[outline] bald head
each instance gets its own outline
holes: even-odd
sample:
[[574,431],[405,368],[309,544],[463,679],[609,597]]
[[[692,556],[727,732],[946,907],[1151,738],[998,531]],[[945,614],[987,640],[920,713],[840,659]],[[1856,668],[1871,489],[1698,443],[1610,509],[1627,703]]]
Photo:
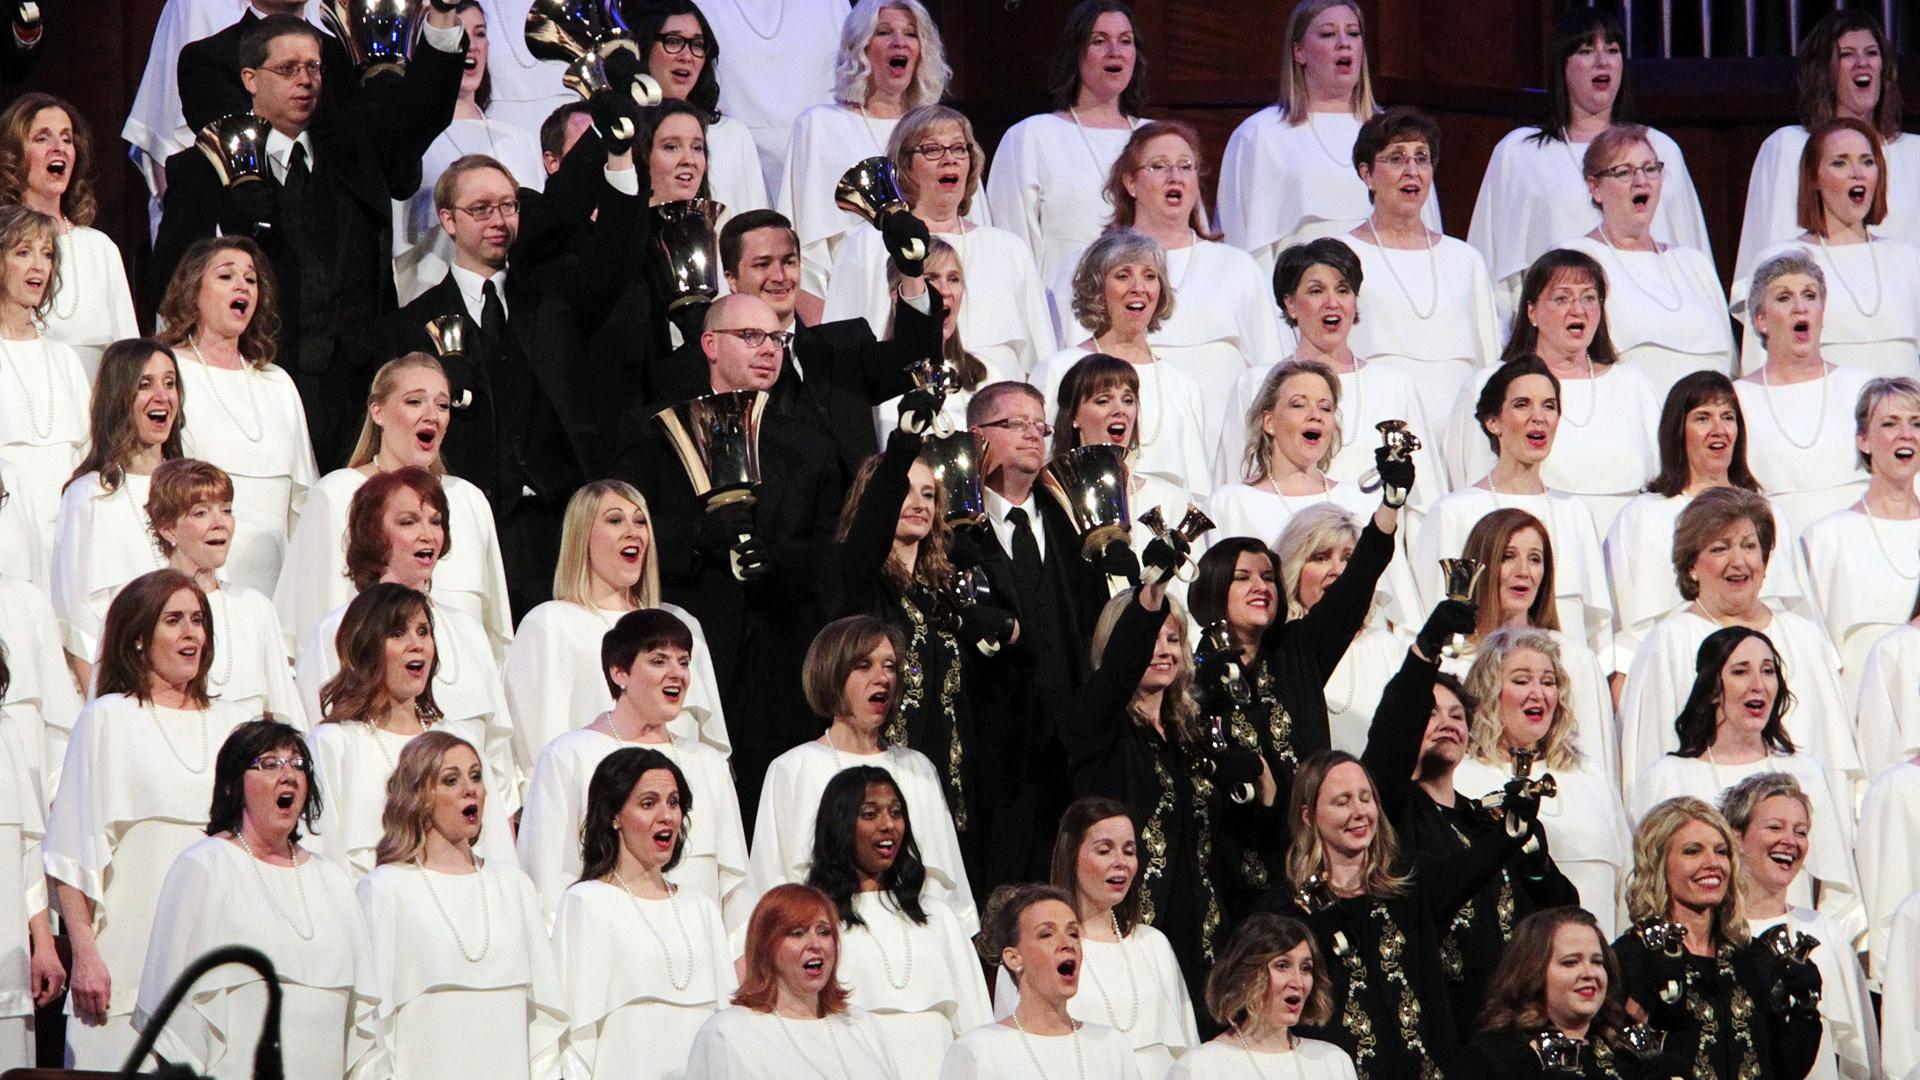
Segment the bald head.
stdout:
[[[781,320],[772,307],[759,297],[735,292],[718,300],[709,307],[703,326],[701,346],[709,364],[711,383],[715,392],[770,389],[779,377],[783,356],[782,343],[769,336],[778,332]],[[750,345],[742,334],[758,338],[757,343]]]

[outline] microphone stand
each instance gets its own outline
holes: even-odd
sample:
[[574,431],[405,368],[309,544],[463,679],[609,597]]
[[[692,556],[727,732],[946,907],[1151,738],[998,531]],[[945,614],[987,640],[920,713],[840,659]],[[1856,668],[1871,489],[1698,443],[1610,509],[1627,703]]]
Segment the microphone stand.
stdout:
[[197,1075],[187,1066],[169,1065],[158,1074],[139,1074],[139,1066],[147,1058],[166,1023],[198,979],[212,969],[231,963],[241,964],[260,974],[267,985],[268,999],[263,1018],[261,1036],[254,1053],[253,1080],[285,1080],[280,1037],[282,993],[274,967],[266,955],[250,946],[231,945],[212,950],[190,964],[175,981],[141,1034],[141,1038],[117,1075],[122,1080],[130,1080],[143,1075],[156,1075],[170,1079],[191,1080]]

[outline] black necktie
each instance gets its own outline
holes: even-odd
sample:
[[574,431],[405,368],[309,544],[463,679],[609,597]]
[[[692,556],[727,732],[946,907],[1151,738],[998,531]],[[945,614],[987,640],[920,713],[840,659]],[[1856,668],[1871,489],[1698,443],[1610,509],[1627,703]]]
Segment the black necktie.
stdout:
[[1006,519],[1013,526],[1012,551],[1012,562],[1016,585],[1024,596],[1036,597],[1041,587],[1042,573],[1042,557],[1026,511],[1023,507],[1013,507],[1007,511]]
[[296,142],[291,153],[286,177],[283,185],[290,197],[297,201],[303,199],[310,174],[304,145]]
[[483,284],[482,331],[497,342],[504,342],[507,329],[507,316],[495,285],[491,279],[486,279]]

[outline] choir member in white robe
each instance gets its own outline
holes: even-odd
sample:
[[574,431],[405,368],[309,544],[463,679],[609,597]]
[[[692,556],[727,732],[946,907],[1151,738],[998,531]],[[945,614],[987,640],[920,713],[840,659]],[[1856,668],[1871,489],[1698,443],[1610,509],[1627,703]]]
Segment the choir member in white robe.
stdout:
[[[1519,308],[1502,363],[1533,355],[1544,361],[1560,384],[1558,433],[1540,474],[1549,487],[1575,495],[1587,504],[1602,535],[1610,526],[1614,514],[1640,491],[1656,464],[1655,426],[1662,400],[1650,380],[1638,370],[1621,363],[1611,339],[1605,309],[1611,289],[1603,269],[1592,257],[1565,248],[1544,253],[1528,270],[1520,288]],[[1444,442],[1452,486],[1465,486],[1494,466],[1494,449],[1477,436],[1479,397],[1495,369],[1474,372],[1453,405]]]
[[1807,934],[1823,945],[1811,956],[1823,979],[1818,1011],[1823,1024],[1820,1047],[1808,1077],[1817,1080],[1860,1080],[1877,1075],[1881,1049],[1872,1004],[1851,933],[1825,910],[1813,910],[1793,897],[1802,869],[1810,873],[1821,842],[1817,820],[1826,809],[1804,788],[1804,780],[1773,774],[1743,779],[1720,799],[1721,809],[1741,842],[1740,870],[1743,913],[1755,938],[1776,926],[1785,926],[1791,935]]
[[67,739],[83,704],[59,642],[57,619],[45,592],[21,579],[0,572],[0,610],[8,613],[0,622],[0,654],[12,678],[0,692],[0,729],[10,730],[40,791],[39,800],[44,808],[56,788]]
[[1631,833],[1612,772],[1604,763],[1581,752],[1578,730],[1595,722],[1573,715],[1567,670],[1551,637],[1535,629],[1502,629],[1484,639],[1466,683],[1467,692],[1478,702],[1469,723],[1468,753],[1455,770],[1454,786],[1460,793],[1482,799],[1498,796],[1513,776],[1512,750],[1520,747],[1536,751],[1535,774],[1552,774],[1558,793],[1541,800],[1538,819],[1557,867],[1580,893],[1581,906],[1592,912],[1609,938],[1626,925],[1619,917],[1625,872],[1631,858]]
[[536,58],[528,47],[524,31],[534,0],[480,0],[486,24],[498,30],[489,44],[502,54],[488,59],[491,100],[485,110],[490,119],[537,139],[542,125],[557,108],[581,100],[576,93],[561,82],[567,64],[561,60]]
[[1588,232],[1561,245],[1590,256],[1604,269],[1607,280],[1606,318],[1610,338],[1621,363],[1645,374],[1661,399],[1682,376],[1701,370],[1730,373],[1734,347],[1730,324],[1721,314],[1722,302],[1718,272],[1706,251],[1659,242],[1652,234],[1666,180],[1664,163],[1656,156],[1647,127],[1617,124],[1600,133],[1589,146],[1582,164],[1589,194],[1602,213],[1600,224]]
[[516,843],[521,864],[534,882],[550,922],[567,888],[583,877],[578,836],[593,810],[590,784],[603,760],[626,747],[641,746],[672,760],[701,809],[690,813],[678,854],[668,876],[677,886],[710,899],[723,910],[729,932],[743,934],[754,897],[747,885],[748,853],[735,784],[723,753],[670,731],[692,682],[688,651],[693,643],[688,627],[665,609],[645,609],[625,615],[605,634],[603,683],[617,687],[611,707],[584,727],[564,733],[548,743],[531,772]]
[[[200,956],[217,947],[241,945],[257,949],[271,958],[282,994],[278,1049],[293,1077],[325,1078],[379,1074],[380,1063],[366,1060],[375,1043],[372,957],[353,883],[343,868],[300,845],[300,827],[314,827],[319,796],[307,747],[295,729],[275,721],[255,719],[235,729],[217,754],[208,835],[178,856],[164,879],[142,973],[134,1018],[143,1026],[149,1024],[174,981]],[[231,963],[204,974],[167,1022],[154,1047],[160,1058],[218,1080],[250,1079],[268,990],[258,973]]]
[[154,470],[165,460],[179,458],[182,397],[172,351],[149,339],[130,339],[111,348],[104,359],[90,410],[88,452],[66,483],[54,532],[50,592],[63,629],[63,645],[83,686],[99,651],[106,612],[116,592],[137,576],[166,566],[147,523],[145,509]]
[[[772,206],[754,134],[744,122],[720,109],[719,102],[724,95],[718,77],[722,56],[737,57],[738,35],[720,37],[706,11],[690,0],[668,0],[649,4],[628,19],[628,27],[646,51],[647,71],[660,85],[664,97],[687,101],[699,110],[705,124],[708,176],[712,197],[735,213]],[[782,64],[791,65],[797,58],[789,53]],[[727,9],[728,5],[709,2],[708,6]],[[738,63],[728,63],[730,72],[739,69]],[[742,71],[733,78],[746,79],[748,74]],[[788,66],[783,73],[800,74]],[[739,13],[742,9],[734,7],[727,15]]]
[[719,907],[708,894],[673,883],[672,876],[689,844],[689,821],[710,809],[674,761],[654,748],[628,747],[616,750],[594,769],[576,850],[584,869],[562,897],[552,930],[569,1022],[563,1074],[571,1080],[617,1075],[669,1080],[682,1076],[698,1029],[730,1000],[738,988],[729,936]]
[[[1416,453],[1416,486],[1407,503],[1420,510],[1445,491],[1446,474],[1440,464],[1438,438],[1424,409],[1421,384],[1398,367],[1360,359],[1349,343],[1352,331],[1361,321],[1356,298],[1364,288],[1362,263],[1348,240],[1324,238],[1288,248],[1281,254],[1274,285],[1286,324],[1296,330],[1300,339],[1292,360],[1319,360],[1339,376],[1339,448],[1325,470],[1330,478],[1341,483],[1357,481],[1373,466],[1379,422],[1401,420],[1423,441]],[[1243,422],[1275,364],[1259,364],[1239,375],[1227,397],[1214,459],[1214,480],[1221,486],[1239,481],[1247,437]],[[1218,409],[1220,399],[1211,399],[1209,405]]]
[[[292,537],[273,597],[285,631],[296,641],[304,640],[326,613],[350,600],[356,588],[346,571],[349,512],[354,496],[370,477],[408,466],[440,473],[439,449],[450,415],[449,385],[437,360],[417,354],[384,364],[374,380],[360,439],[346,467],[327,474],[314,485]],[[442,475],[447,533],[459,535],[459,545],[445,544],[446,563],[435,575],[433,592],[437,602],[460,612],[484,626],[489,663],[501,660],[512,635],[511,615],[494,516],[483,492],[458,476]]]
[[1024,884],[1000,886],[990,898],[982,951],[1005,968],[1021,999],[1005,1018],[965,1033],[949,1048],[939,1074],[941,1080],[1032,1080],[1077,1075],[1127,1080],[1143,1080],[1135,1050],[1128,1036],[1110,1027],[1076,1019],[1069,1008],[1079,989],[1084,949],[1079,918],[1068,893],[1049,885]]
[[[958,430],[966,429],[966,408],[978,388],[1007,379],[1014,369],[1003,365],[1016,362],[1004,346],[987,351],[1001,360],[994,363],[974,352],[959,329],[977,305],[967,303],[968,283],[960,251],[966,246],[963,235],[955,233],[946,238],[934,237],[929,241],[921,280],[942,297],[941,362],[958,375],[957,386],[944,396],[940,413]],[[873,408],[876,435],[881,446],[898,426],[902,396],[886,400]],[[890,303],[896,298],[903,279],[895,267],[889,266],[885,271],[886,293]],[[893,337],[892,310],[887,311],[877,333],[883,340]],[[1007,322],[1004,316],[987,315],[987,338],[997,336],[991,326]],[[980,229],[970,235],[983,236],[988,230]]]
[[1476,521],[1497,509],[1523,509],[1546,526],[1548,543],[1555,556],[1555,602],[1562,631],[1583,641],[1605,667],[1613,653],[1611,604],[1604,584],[1604,563],[1592,511],[1584,500],[1544,484],[1542,466],[1552,452],[1560,426],[1560,382],[1541,359],[1524,357],[1496,367],[1481,391],[1475,412],[1487,440],[1497,448],[1496,465],[1476,484],[1459,487],[1432,504],[1409,544],[1411,570],[1421,592],[1417,610],[1428,610],[1444,596],[1444,584],[1437,559],[1457,557]]
[[1878,232],[1910,243],[1920,241],[1920,140],[1902,136],[1900,93],[1885,91],[1889,83],[1898,87],[1897,52],[1869,7],[1832,10],[1809,30],[1797,49],[1800,123],[1775,129],[1761,145],[1751,167],[1733,278],[1746,279],[1761,260],[1759,254],[1804,231],[1798,220],[1799,165],[1810,132],[1840,116],[1868,122],[1886,142],[1884,164],[1888,174],[1887,215]]
[[1696,497],[1676,522],[1670,565],[1686,604],[1656,624],[1640,642],[1620,695],[1621,783],[1630,805],[1641,805],[1634,790],[1642,773],[1659,758],[1682,746],[1675,725],[1696,682],[1696,667],[1702,644],[1719,629],[1736,625],[1764,633],[1776,652],[1794,693],[1782,716],[1793,745],[1823,763],[1834,791],[1850,807],[1865,779],[1835,649],[1814,621],[1767,605],[1759,593],[1777,538],[1765,498],[1738,488],[1712,488]]
[[215,636],[224,644],[209,673],[209,695],[244,708],[252,715],[271,714],[299,728],[309,721],[293,677],[292,661],[270,599],[246,586],[220,580],[235,530],[233,481],[215,465],[188,458],[162,464],[154,471],[145,510],[155,544],[169,567],[191,576],[208,596]]
[[91,227],[96,207],[92,186],[94,144],[89,126],[69,103],[45,93],[26,93],[15,99],[0,116],[0,150],[18,163],[18,184],[0,180],[0,202],[19,203],[59,220],[60,281],[44,323],[46,337],[70,346],[91,382],[106,345],[140,334],[121,252],[107,235]]
[[[1497,143],[1481,182],[1467,240],[1484,255],[1491,272],[1504,317],[1519,313],[1511,302],[1522,274],[1533,261],[1553,246],[1593,230],[1600,217],[1588,194],[1581,164],[1589,142],[1614,123],[1628,121],[1618,108],[1629,74],[1623,59],[1624,32],[1616,18],[1604,9],[1577,7],[1558,20],[1547,62],[1547,114],[1541,126],[1517,128]],[[1665,166],[1664,196],[1652,222],[1652,235],[1657,241],[1712,254],[1702,207],[1679,146],[1661,130],[1648,129],[1647,140]]]
[[[980,197],[979,184],[987,158],[964,114],[941,104],[921,105],[903,118],[889,139],[887,151],[908,204],[933,235],[952,246],[962,272],[974,282],[973,303],[960,308],[958,327],[969,348],[998,371],[1030,374],[1058,348],[1037,265],[1021,237],[1004,229],[977,225],[966,218]],[[877,339],[889,337],[894,298],[889,288],[891,261],[878,231],[858,228],[841,241],[824,299],[824,320],[866,318]],[[889,430],[896,411],[881,406]]]
[[[1093,992],[1068,999],[1065,1011],[1077,1021],[1106,1025],[1131,1043],[1141,1080],[1160,1080],[1200,1042],[1186,982],[1165,934],[1141,920],[1141,891],[1136,835],[1127,806],[1110,799],[1085,796],[1067,808],[1055,844],[1054,885],[1070,897],[1081,928],[1081,976],[1091,980]],[[1019,987],[1003,965],[996,980],[994,1018],[1002,1021],[1013,1015],[1020,1001]]]
[[[1882,1068],[1886,1076],[1910,1079],[1920,1074],[1920,979],[1889,979],[1881,1002]],[[1902,901],[1893,917],[1888,954],[1895,964],[1910,965],[1920,962],[1920,892]],[[1912,971],[1911,965],[1900,969]]]
[[998,145],[986,189],[992,220],[1025,240],[1038,264],[1042,281],[1050,285],[1070,272],[1083,250],[1100,236],[1112,214],[1105,193],[1110,171],[1141,119],[1146,87],[1137,62],[1142,45],[1129,8],[1114,0],[1082,0],[1071,11],[1052,60],[1053,111],[1022,119],[1007,131]]
[[[1358,7],[1347,0],[1312,0],[1294,5],[1287,27],[1288,56],[1277,103],[1257,111],[1234,130],[1224,153],[1219,181],[1218,215],[1227,242],[1251,254],[1269,277],[1282,250],[1329,226],[1341,232],[1369,215],[1371,198],[1363,173],[1356,184],[1353,149],[1364,124],[1380,113],[1372,92],[1369,62],[1364,45],[1365,21]],[[1414,214],[1436,233],[1441,228],[1437,200],[1429,189],[1421,191]]]
[[[55,951],[42,851],[45,828],[45,802],[38,719],[25,704],[16,707],[11,701],[11,678],[18,658],[0,643],[0,781],[0,880],[0,976],[0,1067],[29,1067],[35,1062],[33,1011],[57,996],[65,984],[65,971]],[[0,579],[0,594],[7,583]]]
[[[314,843],[320,854],[340,863],[356,881],[375,866],[388,780],[405,745],[432,727],[449,732],[473,746],[487,764],[493,791],[507,791],[512,778],[502,734],[488,729],[484,720],[442,704],[434,685],[445,676],[448,633],[443,611],[434,611],[423,595],[403,585],[381,581],[361,593],[341,614],[337,635],[310,642],[310,651],[333,659],[326,674],[302,671],[313,680],[313,748],[316,772],[326,794]],[[513,838],[507,827],[508,799],[496,796],[487,803],[488,825],[477,846],[488,858],[513,858]],[[459,691],[443,682],[439,688],[451,698]]]
[[697,1033],[686,1069],[686,1080],[786,1080],[797,1076],[810,1080],[903,1080],[910,1075],[896,1065],[872,1015],[849,1003],[849,993],[836,976],[841,944],[836,906],[826,894],[809,886],[790,883],[776,887],[756,904],[739,964],[741,984],[730,1005],[713,1016]]
[[726,0],[708,3],[700,10],[725,55],[714,53],[713,63],[723,77],[717,108],[745,128],[758,154],[765,192],[773,194],[785,169],[786,151],[795,119],[806,107],[833,101],[833,68],[840,34],[847,12],[839,0]]
[[1292,1029],[1303,1023],[1323,1025],[1332,1019],[1324,972],[1326,961],[1307,926],[1296,919],[1272,913],[1255,913],[1238,926],[1207,980],[1207,1009],[1225,1030],[1212,1040],[1183,1054],[1168,1075],[1172,1080],[1255,1080],[1290,1073],[1298,1080],[1355,1080],[1356,1072],[1350,1056],[1334,1044],[1297,1035]]
[[471,746],[450,732],[428,731],[400,751],[386,816],[391,822],[379,841],[379,866],[358,883],[357,892],[368,927],[381,1043],[396,1077],[454,1072],[484,1080],[544,1080],[558,1074],[567,1024],[563,988],[535,890],[510,858],[483,858],[475,850],[488,798],[484,768]]
[[277,343],[260,315],[277,310],[277,292],[263,251],[248,237],[219,237],[197,242],[184,256],[160,306],[161,340],[174,348],[184,393],[197,404],[184,419],[183,448],[188,455],[221,467],[234,481],[237,525],[228,562],[228,576],[247,587],[271,596],[282,571],[288,542],[318,474],[300,395],[290,375],[273,361]]
[[24,505],[38,513],[39,548],[49,557],[64,483],[81,460],[88,434],[89,382],[73,349],[45,335],[40,327],[53,306],[49,284],[61,273],[56,220],[22,206],[0,206],[0,249],[11,251],[27,244],[33,251],[32,257],[9,260],[0,270],[0,378],[0,460],[13,466],[18,486],[29,493]]
[[205,675],[218,644],[208,631],[209,611],[205,597],[180,573],[166,569],[138,578],[120,593],[110,611],[95,685],[97,694],[76,720],[49,813],[42,858],[73,948],[69,983],[66,1061],[71,1068],[108,1070],[120,1067],[139,1038],[132,1016],[162,882],[175,857],[204,837],[217,748],[234,728],[250,719],[242,709],[205,697]]
[[862,766],[843,771],[826,784],[815,821],[815,854],[806,883],[833,898],[842,923],[838,977],[848,991],[848,1002],[868,1013],[890,1057],[903,1076],[936,1076],[946,1049],[958,1035],[990,1020],[991,1010],[977,952],[951,911],[941,904],[922,905],[920,894],[924,873],[905,800],[890,774],[881,768]]
[[898,632],[876,618],[862,615],[835,620],[817,635],[806,656],[802,674],[809,706],[816,714],[833,718],[820,739],[798,745],[773,760],[764,779],[750,857],[749,878],[753,893],[763,895],[779,883],[805,881],[812,863],[816,816],[827,781],[844,769],[860,765],[882,767],[892,776],[914,819],[921,823],[916,839],[926,872],[922,901],[947,907],[968,937],[979,930],[979,920],[940,775],[925,755],[909,748],[885,743],[881,735],[897,707],[902,689],[891,665],[906,648]]
[[[1868,652],[1882,636],[1906,624],[1912,615],[1914,583],[1920,580],[1920,496],[1914,492],[1920,462],[1920,382],[1902,377],[1873,379],[1863,391],[1855,410],[1858,453],[1870,480],[1859,502],[1807,525],[1802,535],[1810,591],[1827,634],[1838,648],[1850,702],[1858,699]],[[1892,732],[1878,728],[1861,732],[1861,749],[1870,776],[1911,754],[1893,741],[1881,739]]]
[[1920,819],[1920,755],[1890,767],[1875,778],[1861,802],[1854,853],[1867,920],[1866,953],[1868,957],[1869,984],[1876,993],[1890,992],[1895,984],[1912,981],[1901,977],[1904,954],[1892,949],[1891,932],[1896,912],[1905,898],[1920,891],[1920,865],[1913,859],[1911,838]]
[[[1907,242],[1873,234],[1870,227],[1880,224],[1886,213],[1884,149],[1877,131],[1856,119],[1837,119],[1817,130],[1806,145],[1801,163],[1802,232],[1759,255],[1760,263],[1784,251],[1800,251],[1821,266],[1831,287],[1822,337],[1823,351],[1833,362],[1889,377],[1912,374],[1920,344],[1920,316],[1914,312],[1920,293],[1920,249]],[[1742,368],[1749,373],[1765,361],[1765,350],[1750,325],[1742,341]],[[1748,295],[1748,282],[1735,278],[1732,291],[1734,316],[1747,321],[1741,300]]]
[[1872,374],[1825,360],[1822,351],[1823,320],[1829,295],[1825,272],[1805,252],[1788,252],[1769,258],[1756,269],[1746,304],[1751,322],[1767,351],[1767,363],[1734,383],[1745,416],[1749,466],[1762,488],[1783,505],[1794,522],[1808,524],[1854,503],[1866,490],[1868,479],[1852,435],[1854,409]]
[[725,755],[731,749],[711,655],[698,621],[682,608],[660,601],[659,559],[644,496],[625,482],[604,479],[582,486],[570,499],[564,518],[553,600],[535,607],[521,620],[503,666],[505,689],[515,719],[516,759],[530,767],[547,744],[564,732],[585,725],[615,705],[602,664],[602,640],[622,615],[656,607],[681,621],[691,636],[688,683],[680,712],[667,725],[675,738],[696,739]]
[[50,583],[49,555],[44,544],[51,539],[50,528],[43,542],[41,518],[33,503],[33,490],[21,480],[19,471],[9,462],[0,457],[0,573],[36,587],[44,595]]
[[1137,231],[1120,230],[1104,235],[1085,251],[1073,276],[1074,317],[1091,336],[1047,359],[1031,380],[1043,391],[1049,414],[1059,413],[1059,387],[1068,370],[1090,352],[1114,356],[1136,366],[1139,377],[1139,447],[1131,462],[1135,471],[1151,474],[1201,498],[1212,487],[1205,444],[1206,406],[1198,381],[1162,357],[1149,340],[1177,305],[1167,273],[1166,255],[1157,242]]
[[[1719,372],[1698,372],[1682,377],[1668,394],[1658,425],[1659,467],[1643,493],[1627,503],[1616,516],[1604,542],[1608,576],[1615,608],[1613,672],[1628,671],[1639,642],[1658,621],[1685,603],[1673,576],[1648,570],[1670,562],[1675,522],[1697,493],[1715,487],[1759,488],[1747,464],[1745,416],[1731,380]],[[1774,515],[1776,554],[1768,563],[1760,595],[1767,604],[1811,618],[1816,612],[1805,586],[1804,556],[1793,524],[1777,501],[1768,500]]]

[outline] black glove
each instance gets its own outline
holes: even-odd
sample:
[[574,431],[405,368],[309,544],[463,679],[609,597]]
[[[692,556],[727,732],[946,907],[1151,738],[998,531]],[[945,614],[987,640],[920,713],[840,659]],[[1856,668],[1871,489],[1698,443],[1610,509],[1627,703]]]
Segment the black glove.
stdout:
[[1411,459],[1393,459],[1385,446],[1374,449],[1375,462],[1380,480],[1383,500],[1388,507],[1399,508],[1406,503],[1415,479],[1415,465]]
[[1424,657],[1437,662],[1441,654],[1441,648],[1456,634],[1471,636],[1476,626],[1477,615],[1475,607],[1469,602],[1446,599],[1437,604],[1416,637],[1416,647]]
[[1175,536],[1171,539],[1156,537],[1150,541],[1140,559],[1142,566],[1159,571],[1156,581],[1169,577],[1182,565],[1189,546],[1182,538]]
[[976,604],[964,609],[960,616],[962,636],[973,643],[982,654],[988,656],[996,655],[1000,648],[1011,641],[1017,626],[1017,621],[1012,612],[988,605]]
[[637,105],[629,94],[619,92],[611,93],[602,92],[593,96],[589,103],[592,122],[609,156],[625,153],[633,147],[639,125],[639,111]]
[[257,237],[270,230],[274,217],[274,198],[268,184],[259,180],[248,180],[230,185],[224,189],[219,215],[219,225],[223,235]]
[[898,429],[912,435],[925,435],[933,426],[944,404],[944,397],[927,388],[915,388],[900,399]]
[[728,550],[731,571],[737,580],[750,583],[761,579],[773,573],[776,563],[775,551],[769,542],[759,537],[749,536],[735,541]]
[[635,85],[639,77],[647,73],[646,66],[640,56],[623,48],[608,50],[603,62],[610,86],[616,91],[624,92],[624,96],[632,98]]
[[977,532],[986,526],[956,525],[952,531],[948,549],[948,561],[957,573],[979,568],[982,564],[983,550]]
[[1530,782],[1511,778],[1503,788],[1502,809],[1506,816],[1519,822],[1521,827],[1509,833],[1516,836],[1537,824],[1541,803],[1538,794],[1523,794],[1522,789],[1528,786]]
[[1646,967],[1643,987],[1639,989],[1630,988],[1630,992],[1646,1011],[1651,1024],[1662,1031],[1688,1030],[1694,1021],[1686,1005],[1689,964],[1685,950],[1675,958],[1661,949],[1646,947],[1642,944]]
[[448,13],[455,12],[461,0],[429,0],[430,7],[437,12]]
[[1823,981],[1816,964],[1810,960],[1775,959],[1776,978],[1770,994],[1770,1003],[1774,1013],[1782,1017],[1792,1015],[1802,1017],[1818,1016],[1817,1007],[1823,987]]
[[904,277],[912,278],[921,276],[924,270],[924,261],[928,253],[931,235],[927,225],[911,213],[898,212],[887,215],[882,221],[881,228],[884,243],[896,269]]
[[1116,539],[1108,544],[1097,563],[1107,576],[1122,577],[1132,585],[1137,586],[1141,583],[1140,564],[1127,542],[1123,539]]
[[704,552],[719,552],[730,548],[753,531],[753,519],[750,504],[735,503],[707,512],[701,517],[695,547]]

